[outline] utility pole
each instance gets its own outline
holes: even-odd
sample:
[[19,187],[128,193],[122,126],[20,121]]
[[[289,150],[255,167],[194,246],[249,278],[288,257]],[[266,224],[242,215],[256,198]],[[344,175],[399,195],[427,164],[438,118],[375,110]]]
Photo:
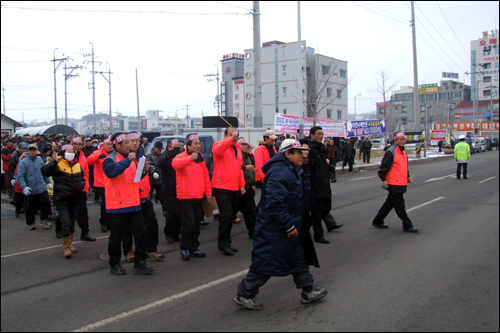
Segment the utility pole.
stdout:
[[[72,75],[72,74],[75,69],[80,69],[84,67],[78,65],[73,67],[67,67],[65,63],[64,71],[65,83],[65,124],[67,127],[67,110],[68,112],[67,105],[67,80],[73,77],[78,77],[78,74],[74,75]],[[68,75],[67,73],[67,69],[71,69],[71,71]]]
[[2,93],[3,103],[3,107],[4,115],[6,115],[5,102],[5,91],[3,82],[1,83],[2,85]]
[[176,108],[175,117],[175,129],[176,129],[175,133],[177,134],[175,134],[177,137],[178,133],[178,129],[177,114],[177,110]]
[[[56,73],[62,63],[65,62],[71,58],[67,57],[58,59],[55,58],[55,51],[59,48],[55,48],[57,49],[54,49],[54,57],[52,61],[54,62],[54,91],[55,105],[54,103],[55,111],[55,124],[57,125],[58,120],[57,117],[57,94],[56,77]],[[56,61],[60,61],[59,62],[56,67]]]
[[[105,80],[109,83],[109,126],[109,132],[111,135],[112,129],[112,116],[111,97],[111,76],[112,72],[110,70],[110,64],[107,62],[109,68],[108,72],[97,72],[102,75]],[[108,74],[108,78],[105,77],[107,76],[104,76],[105,73]]]
[[[420,128],[419,101],[418,78],[417,61],[416,34],[415,25],[415,20],[414,1],[411,1],[411,23],[412,29],[413,51],[413,61],[414,77],[413,102],[414,110],[415,126],[415,130],[420,130]],[[425,149],[424,152],[425,155]]]
[[355,117],[354,121],[358,120],[357,119],[356,108],[356,98],[362,94],[360,93],[354,96],[354,108],[355,114],[354,112]]
[[[301,43],[301,23],[300,0],[297,3],[297,8],[298,30],[298,50],[297,48],[298,56],[298,69],[297,73],[298,93],[298,102],[299,124],[299,139],[304,138],[304,122],[303,111],[302,78],[302,74]],[[260,128],[263,125],[261,124]],[[260,47],[259,45],[259,51]],[[259,52],[260,57],[260,51]],[[260,68],[260,63],[259,66]]]
[[186,120],[187,128],[190,128],[189,123],[189,106],[186,101],[186,112],[187,110]]
[[217,95],[216,100],[217,104],[218,116],[221,116],[220,109],[220,103],[219,84],[219,69],[217,65],[216,64],[217,69],[217,73],[215,74],[211,73],[211,74],[204,75],[204,77],[216,77],[216,79],[207,79],[207,82],[212,82],[215,80],[217,83]]
[[[477,125],[477,114],[476,110],[478,95],[478,91],[479,89],[478,84],[481,80],[476,80],[476,75],[483,74],[483,72],[475,70],[471,73],[467,72],[464,74],[468,75],[470,74],[474,76],[472,76],[472,83],[476,83],[475,84],[476,89],[472,89],[473,99],[473,128],[474,134],[478,134],[476,133]],[[472,64],[473,67],[476,68],[478,64]]]
[[136,84],[137,102],[137,107],[138,125],[138,133],[141,134],[141,126],[140,121],[141,121],[140,117],[139,102],[138,84],[138,79],[137,68],[136,71]]
[[[93,43],[91,42],[88,43],[92,45],[92,53],[90,54],[84,54],[84,56],[91,56],[92,60],[91,62],[92,64],[92,83],[93,103],[93,123],[94,135],[96,131],[96,116],[95,111],[96,113],[95,100],[95,79],[94,62],[95,64],[94,58],[94,54]],[[88,61],[84,61],[85,64]],[[101,62],[98,63],[101,64]]]
[[[253,1],[253,22],[254,32],[253,37],[254,59],[254,96],[255,100],[254,107],[254,127],[261,128],[263,124],[262,117],[262,102],[261,79],[261,57],[260,34],[260,14],[259,1]],[[299,46],[301,42],[299,39]],[[299,91],[299,97],[301,94]],[[302,72],[300,70],[299,74]],[[300,60],[300,53],[299,58]]]

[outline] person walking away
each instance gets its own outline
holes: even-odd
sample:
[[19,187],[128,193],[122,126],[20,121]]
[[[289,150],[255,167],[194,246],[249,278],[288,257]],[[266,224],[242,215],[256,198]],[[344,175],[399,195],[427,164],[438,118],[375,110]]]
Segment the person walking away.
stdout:
[[50,178],[42,176],[41,169],[44,165],[43,160],[38,155],[37,144],[29,144],[27,148],[28,150],[28,156],[19,162],[17,177],[17,181],[21,187],[26,198],[27,203],[26,214],[26,223],[31,231],[32,230],[36,229],[35,220],[35,213],[39,208],[41,212],[40,219],[40,224],[47,228],[52,227],[52,223],[47,220],[50,214],[50,201],[47,190],[47,186],[52,189]]
[[264,140],[264,145],[260,145],[256,148],[254,152],[255,164],[255,174],[256,182],[260,188],[264,179],[264,175],[262,171],[262,168],[267,161],[271,158],[274,157],[277,152],[275,146],[275,142],[277,137],[273,131],[269,130],[266,130],[263,136]]
[[180,152],[179,140],[173,139],[168,144],[168,149],[162,153],[158,160],[157,166],[162,172],[161,183],[162,187],[160,192],[163,198],[164,207],[163,208],[165,219],[164,235],[168,243],[171,243],[180,241],[179,237],[181,229],[181,220],[176,193],[176,172],[172,165],[173,160]]
[[155,202],[158,203],[158,200],[163,207],[163,201],[161,197],[161,172],[157,165],[158,160],[162,152],[163,146],[161,141],[157,141],[154,145],[152,152],[146,155],[147,160],[149,167],[149,176],[151,191],[149,195],[153,199],[153,192],[156,191]]
[[102,232],[107,232],[109,229],[109,217],[106,211],[105,186],[104,182],[103,163],[105,158],[112,152],[113,148],[112,143],[109,138],[103,141],[103,145],[99,149],[95,151],[89,156],[87,160],[88,164],[94,166],[94,187],[99,198],[100,208],[100,223]]
[[370,163],[370,159],[372,146],[372,142],[369,140],[368,136],[366,136],[364,141],[361,144],[363,152],[363,163]]
[[15,147],[13,141],[14,140],[8,139],[6,143],[6,145],[1,151],[1,157],[3,162],[3,166],[4,174],[6,185],[6,189],[8,196],[10,200],[13,196],[13,188],[11,184],[11,180],[9,176],[8,169],[9,171],[9,162],[15,150]]
[[[122,132],[117,132],[111,138],[113,145],[113,152],[103,161],[103,168],[105,184],[106,206],[106,210],[109,215],[110,235],[108,245],[109,262],[111,274],[120,275],[127,274],[120,264],[121,254],[121,245],[126,228],[132,233],[135,239],[134,265],[133,272],[138,273],[150,274],[154,272],[155,268],[148,265],[145,261],[147,257],[146,249],[145,234],[146,230],[140,204],[139,191],[139,182],[133,182],[137,171],[137,166],[135,160],[136,155],[130,151],[130,143],[126,133]],[[147,171],[145,169],[140,176],[144,177]]]
[[241,145],[240,149],[242,153],[243,164],[242,166],[245,182],[245,194],[240,196],[238,200],[238,206],[243,215],[249,238],[253,239],[255,228],[256,215],[255,194],[256,190],[255,177],[255,167],[250,154],[249,153],[249,144],[243,140],[245,139],[241,139],[237,141]]
[[352,144],[351,139],[346,140],[346,144],[344,152],[344,159],[343,166],[344,168],[347,163],[349,166],[348,173],[351,174],[353,170],[353,167],[355,156],[356,151]]
[[470,159],[471,154],[470,153],[470,149],[469,145],[465,141],[465,135],[459,135],[459,142],[455,145],[454,150],[454,157],[457,162],[457,167],[456,174],[457,180],[461,178],[461,170],[463,167],[463,179],[468,179],[467,174],[467,170],[468,162]]
[[200,152],[201,148],[201,143],[197,134],[192,134],[187,136],[186,141],[186,150],[176,156],[172,162],[172,167],[176,170],[177,196],[179,209],[182,222],[180,250],[182,259],[186,262],[190,257],[203,258],[207,255],[199,249],[200,221],[203,221],[203,199],[205,195],[210,203],[212,199],[212,190],[209,176],[203,156]]
[[55,160],[47,163],[41,168],[42,174],[46,177],[51,177],[54,181],[54,203],[59,213],[59,218],[61,225],[61,236],[65,258],[71,258],[72,254],[77,252],[77,249],[72,246],[76,220],[79,207],[78,202],[79,195],[85,186],[85,179],[84,172],[80,164],[75,161],[75,153],[72,145],[64,145]]
[[[13,204],[14,202],[15,210],[15,215],[17,219],[20,215],[20,214],[26,212],[21,210],[25,207],[25,196],[21,187],[17,182],[17,176],[18,168],[19,164],[17,163],[14,173],[11,178],[11,183],[14,189]],[[20,157],[18,160],[19,161],[28,156],[27,152],[24,152]],[[9,168],[13,165],[11,164],[10,163]],[[14,155],[11,159],[11,161],[14,157]],[[27,148],[27,143],[26,146]]]
[[417,233],[418,229],[414,228],[412,222],[407,215],[405,205],[403,194],[407,192],[407,184],[413,182],[408,169],[408,159],[405,150],[406,139],[404,132],[399,132],[394,135],[395,144],[385,151],[378,174],[382,181],[382,188],[389,191],[388,196],[385,202],[372,222],[372,226],[381,229],[385,229],[389,226],[384,224],[384,220],[393,208],[394,208],[398,216],[403,222],[403,231],[413,233]]
[[330,167],[327,159],[328,149],[322,144],[323,132],[321,126],[315,126],[310,129],[310,138],[309,145],[310,151],[308,156],[311,172],[312,186],[315,204],[315,208],[312,212],[312,224],[314,232],[314,241],[324,244],[330,243],[324,236],[322,221],[324,220],[329,232],[342,227],[344,224],[337,224],[334,218],[333,221],[323,219],[329,214],[332,208],[332,193],[330,185]]
[[224,140],[214,143],[212,150],[214,158],[214,171],[212,181],[213,194],[216,198],[220,213],[219,221],[218,248],[226,255],[232,255],[239,250],[232,246],[231,231],[234,218],[238,209],[237,205],[239,194],[245,194],[245,184],[242,167],[243,161],[240,146],[237,142],[239,136],[239,132],[237,128],[229,127],[224,131]]
[[336,169],[335,171],[337,160],[337,156],[338,152],[333,139],[328,140],[328,148],[327,146],[328,151],[327,158],[329,162],[330,167],[329,167],[331,175],[331,183],[335,183],[337,181],[336,178]]
[[[327,296],[327,292],[324,288],[314,285],[314,280],[309,271],[309,262],[303,240],[308,234],[303,235],[308,226],[303,223],[304,203],[304,193],[303,182],[300,176],[303,157],[302,152],[309,149],[293,139],[288,139],[283,142],[279,153],[267,162],[263,168],[265,175],[262,190],[262,197],[258,207],[258,214],[253,242],[252,261],[247,276],[237,285],[237,294],[233,299],[234,303],[250,310],[259,310],[263,308],[262,303],[256,299],[260,288],[273,276],[283,276],[292,275],[297,288],[302,290],[300,303],[307,304]],[[309,234],[309,246],[313,243]]]

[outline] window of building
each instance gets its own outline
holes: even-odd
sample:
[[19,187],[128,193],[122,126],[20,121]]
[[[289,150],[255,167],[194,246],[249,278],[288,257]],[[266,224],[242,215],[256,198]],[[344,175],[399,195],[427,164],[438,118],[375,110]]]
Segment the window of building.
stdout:
[[239,109],[239,103],[235,103],[235,109]]
[[425,117],[421,117],[420,122],[421,124],[425,124],[426,122],[426,118]]
[[483,96],[485,97],[489,97],[491,94],[491,90],[484,90],[483,92]]
[[402,125],[406,125],[407,123],[408,117],[401,117],[401,123]]
[[332,117],[332,110],[327,110],[327,119],[331,119]]
[[461,100],[462,98],[462,91],[458,91],[460,92],[454,92],[453,95],[453,99],[456,100]]
[[340,77],[345,79],[346,77],[346,71],[344,70],[340,70]]
[[384,108],[382,107],[380,108],[379,109],[379,114],[384,114]]
[[327,88],[327,97],[331,97],[332,95],[332,89],[331,88]]
[[283,97],[286,97],[287,87],[283,87],[282,90],[283,88]]
[[235,117],[239,118],[239,112],[235,112]]
[[337,112],[337,119],[342,119],[342,112],[343,111],[339,110]]
[[286,46],[283,46],[282,49],[282,55],[285,56],[286,56]]
[[405,94],[404,95],[404,100],[413,100],[413,93],[407,93]]
[[425,95],[424,94],[420,94],[419,97],[419,101],[424,101],[425,99]]
[[491,63],[485,63],[487,64],[483,64],[483,68],[486,69],[491,69]]
[[235,100],[239,100],[239,94],[235,94]]
[[421,112],[425,112],[426,111],[425,106],[421,106],[420,109]]
[[452,89],[456,89],[458,87],[455,85],[456,84],[452,85]]
[[435,101],[437,97],[437,94],[427,94],[426,96],[426,100],[429,101]]
[[342,90],[337,90],[337,98],[340,99],[342,98]]
[[284,65],[282,66],[283,70],[283,75],[286,75],[287,65]]
[[287,114],[287,109],[285,109],[287,108],[283,109],[283,114]]
[[324,75],[328,75],[330,70],[330,67],[328,66],[322,65],[322,74]]
[[235,90],[238,91],[239,89],[239,85],[235,85]]
[[483,78],[483,83],[491,83],[491,76],[488,76],[486,77]]
[[403,113],[407,113],[407,107],[406,106],[402,106],[401,112]]
[[404,97],[404,94],[395,94],[395,101],[402,101]]

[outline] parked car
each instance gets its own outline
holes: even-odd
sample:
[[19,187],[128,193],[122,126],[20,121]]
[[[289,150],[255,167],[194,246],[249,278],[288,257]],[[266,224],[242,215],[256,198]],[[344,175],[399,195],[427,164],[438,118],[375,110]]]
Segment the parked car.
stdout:
[[[153,149],[154,147],[154,143],[158,141],[161,141],[165,149],[167,148],[168,144],[171,140],[176,139],[183,142],[184,144],[186,141],[186,136],[159,136],[155,138],[154,138],[147,150],[146,154],[150,153]],[[199,137],[201,144],[201,148],[200,152],[205,158],[207,153],[208,155],[209,149],[212,145],[213,145],[214,141],[213,137],[210,135],[199,135]]]

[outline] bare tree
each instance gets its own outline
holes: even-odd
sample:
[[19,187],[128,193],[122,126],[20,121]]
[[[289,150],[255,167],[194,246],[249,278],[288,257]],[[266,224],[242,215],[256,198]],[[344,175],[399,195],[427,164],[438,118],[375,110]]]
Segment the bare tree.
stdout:
[[369,91],[375,92],[381,94],[383,99],[384,115],[384,120],[386,128],[386,134],[385,136],[387,141],[387,133],[394,131],[398,119],[392,118],[393,108],[387,108],[388,94],[400,83],[402,79],[398,79],[391,83],[390,82],[393,78],[390,67],[384,69],[378,70],[375,72],[377,76],[375,78],[377,81],[377,87]]
[[[352,78],[346,79],[339,77],[339,70],[340,61],[333,59],[329,61],[326,65],[319,62],[319,55],[315,55],[315,63],[314,78],[310,74],[310,68],[302,72],[303,82],[304,82],[303,86],[308,95],[303,99],[306,112],[306,116],[314,118],[313,125],[314,127],[316,125],[318,117],[323,110],[332,104],[335,100],[339,99],[344,90],[352,80]],[[294,86],[298,87],[297,82]],[[293,96],[297,100],[299,99],[295,96]]]

